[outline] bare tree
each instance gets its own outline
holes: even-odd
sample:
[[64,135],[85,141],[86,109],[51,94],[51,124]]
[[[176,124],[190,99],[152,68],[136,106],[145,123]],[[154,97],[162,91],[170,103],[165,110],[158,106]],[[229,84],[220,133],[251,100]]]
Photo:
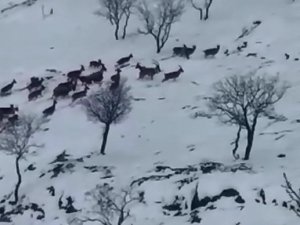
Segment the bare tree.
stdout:
[[[209,11],[212,4],[213,0],[190,0],[193,8],[199,11],[200,20],[207,20],[209,17]],[[203,15],[203,9],[205,12],[204,18]]]
[[93,205],[92,210],[87,212],[88,216],[83,219],[78,220],[84,223],[85,222],[97,222],[103,225],[113,225],[116,220],[117,225],[122,225],[126,219],[130,218],[130,208],[133,203],[143,202],[144,200],[143,193],[141,193],[134,195],[131,187],[126,188],[122,189],[118,192],[113,189],[109,184],[105,183],[101,185],[98,185],[92,190],[86,193],[86,195]]
[[207,20],[209,17],[209,11],[212,4],[213,0],[205,0],[205,13],[204,20]]
[[125,39],[126,35],[127,28],[130,17],[132,13],[132,9],[136,1],[137,0],[99,0],[101,6],[100,10],[95,13],[108,19],[113,26],[115,26],[115,30],[114,34],[116,40],[119,40],[119,34],[121,27],[121,23],[124,19],[123,31],[122,32],[122,39]]
[[235,75],[218,82],[214,86],[214,95],[209,100],[208,105],[211,111],[217,115],[223,123],[239,126],[238,133],[235,144],[234,155],[237,148],[241,130],[244,129],[247,131],[247,144],[245,152],[244,160],[249,160],[254,138],[255,130],[257,124],[258,118],[263,117],[271,119],[280,119],[283,118],[275,114],[274,104],[278,102],[284,95],[288,87],[287,85],[279,82],[278,76],[272,77],[265,77],[255,76],[255,72],[250,72],[249,74],[242,76]]
[[14,192],[14,201],[10,204],[17,204],[19,199],[19,189],[22,181],[22,177],[19,164],[21,159],[26,159],[26,157],[30,152],[31,148],[40,148],[44,145],[38,145],[32,141],[33,136],[38,132],[42,130],[41,127],[43,123],[44,125],[45,120],[35,117],[32,115],[21,115],[17,120],[13,122],[9,122],[5,125],[5,129],[0,133],[0,150],[9,155],[15,156],[15,163],[16,171],[18,179]]
[[295,204],[297,208],[293,207],[290,207],[291,210],[299,217],[300,217],[300,189],[296,190],[293,187],[291,183],[288,179],[285,173],[283,173],[284,179],[285,181],[285,185],[282,185],[282,186],[285,190],[287,194],[288,194],[291,201],[291,202]]
[[132,98],[130,94],[130,87],[126,85],[126,79],[120,81],[119,87],[112,91],[107,86],[92,94],[83,102],[84,107],[85,106],[88,117],[94,121],[103,123],[105,125],[102,142],[101,149],[101,154],[105,154],[105,150],[109,131],[111,123],[117,123],[121,121],[131,110],[131,102]]
[[199,19],[202,20],[203,20],[203,7],[200,3],[199,5],[199,0],[198,1],[196,0],[190,0],[193,8],[197,10],[198,12],[199,10]]
[[159,0],[158,6],[150,8],[149,4],[144,1],[136,8],[144,24],[144,29],[139,29],[138,32],[145,35],[151,35],[155,39],[156,45],[156,52],[159,53],[166,43],[169,37],[172,25],[179,20],[184,11],[185,6],[184,1],[178,0]]

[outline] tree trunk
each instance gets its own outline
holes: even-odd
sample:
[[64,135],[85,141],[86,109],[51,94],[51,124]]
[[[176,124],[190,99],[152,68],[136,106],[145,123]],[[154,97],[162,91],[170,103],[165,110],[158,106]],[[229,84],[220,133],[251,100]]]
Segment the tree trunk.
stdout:
[[105,154],[105,150],[108,136],[110,127],[110,124],[105,124],[105,128],[104,130],[102,143],[101,148],[101,152],[100,150],[101,154],[105,155],[103,154]]
[[115,32],[114,36],[115,34],[115,39],[118,40],[119,40],[119,35],[118,37],[119,29],[119,23],[116,23],[115,28]]
[[209,1],[206,7],[205,8],[205,15],[204,20],[207,20],[209,17],[209,10],[211,6],[213,0],[209,0]]
[[250,129],[252,130],[247,130],[247,144],[245,152],[244,160],[249,160],[250,156],[250,153],[253,145],[254,135],[254,130]]
[[239,159],[239,155],[236,154],[237,151],[239,146],[240,134],[241,134],[242,126],[239,126],[239,129],[238,129],[236,138],[234,142],[234,146],[235,145],[233,150],[232,151],[233,156],[236,160]]
[[127,32],[127,28],[130,16],[131,15],[127,15],[125,21],[124,27],[123,28],[123,32],[122,39],[125,39]]
[[10,204],[13,204],[14,205],[18,203],[19,199],[19,190],[22,180],[21,174],[19,166],[19,161],[21,158],[19,155],[16,159],[15,163],[17,175],[18,176],[18,180],[14,191],[14,196],[15,200]]
[[161,51],[160,41],[159,38],[156,38],[156,53],[160,53]]
[[124,210],[123,208],[120,212],[120,215],[119,216],[117,225],[122,225],[122,224],[124,221]]
[[205,15],[204,20],[207,20],[209,17],[209,8],[205,8]]
[[199,12],[200,20],[203,20],[203,10],[201,9],[199,9]]

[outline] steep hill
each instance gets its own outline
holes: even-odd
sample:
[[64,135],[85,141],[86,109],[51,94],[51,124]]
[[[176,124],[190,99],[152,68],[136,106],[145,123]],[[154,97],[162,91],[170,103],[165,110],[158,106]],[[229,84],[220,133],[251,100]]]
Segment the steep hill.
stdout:
[[[130,21],[127,39],[118,41],[113,39],[113,27],[104,19],[93,14],[99,7],[98,0],[39,0],[32,5],[16,7],[0,14],[0,65],[1,87],[14,79],[18,80],[12,95],[0,98],[0,106],[18,105],[20,112],[41,114],[44,109],[52,104],[50,98],[54,87],[67,78],[61,74],[79,68],[82,63],[86,68],[84,76],[93,71],[87,68],[89,61],[101,58],[108,70],[105,74],[106,83],[114,73],[116,59],[133,53],[132,66],[122,69],[122,76],[127,78],[134,98],[143,100],[133,102],[133,110],[126,120],[110,128],[106,156],[98,156],[101,140],[102,126],[89,121],[80,105],[70,106],[70,99],[58,100],[57,109],[46,127],[50,129],[37,136],[37,141],[46,144],[44,148],[21,162],[23,177],[20,193],[25,196],[24,203],[37,203],[46,213],[42,220],[36,220],[37,212],[31,217],[31,212],[12,216],[14,224],[64,224],[76,216],[80,217],[90,205],[85,199],[85,192],[91,190],[97,184],[109,183],[117,188],[123,187],[138,179],[134,190],[144,190],[146,204],[132,207],[132,217],[125,223],[132,224],[189,224],[192,201],[196,186],[199,199],[216,196],[213,202],[198,208],[198,215],[203,225],[221,224],[226,225],[298,225],[300,220],[293,212],[280,205],[289,199],[281,185],[285,183],[282,175],[284,171],[296,187],[300,187],[298,176],[300,171],[298,147],[300,128],[296,120],[300,118],[299,92],[300,78],[300,62],[293,59],[300,58],[299,3],[286,0],[250,0],[246,1],[232,0],[215,0],[211,8],[211,18],[205,22],[199,21],[197,12],[188,5],[182,19],[172,27],[170,38],[162,52],[156,55],[154,42],[150,36],[139,35],[136,30],[142,25],[135,15]],[[194,117],[197,112],[204,114],[207,110],[205,98],[212,93],[211,84],[232,74],[241,75],[258,68],[257,73],[265,76],[277,74],[291,85],[283,99],[276,106],[276,110],[288,119],[279,123],[271,124],[266,120],[259,121],[251,158],[248,162],[234,161],[231,154],[231,143],[235,137],[236,127],[224,126],[216,118]],[[0,159],[1,197],[10,193],[16,182],[14,159],[2,153]],[[54,76],[47,84],[44,96],[36,101],[28,102],[27,91],[20,91],[32,76]],[[138,72],[134,67],[137,62],[150,66],[154,60],[158,61],[163,71],[152,80],[137,80]],[[184,44],[198,46],[190,61],[179,57],[160,60],[171,55],[173,46],[180,46]],[[63,193],[64,202],[66,196],[72,196],[75,208],[84,210],[76,213],[68,214],[58,208],[58,200]],[[68,161],[63,163],[64,172],[55,177],[51,171],[58,163],[50,164],[64,150],[70,155]],[[164,72],[176,70],[180,64],[185,72],[175,81],[161,82]],[[220,52],[212,59],[205,59],[202,50],[221,45]],[[184,198],[171,213],[169,207],[176,195]],[[41,10],[43,4],[47,10],[54,9],[53,15],[43,20]],[[260,25],[243,38],[237,39],[246,29],[251,30],[255,21],[261,21]],[[258,194],[261,189],[265,191],[267,204],[262,203]],[[247,40],[248,45],[240,54],[234,50]],[[46,189],[51,186],[55,187],[56,196],[51,196]],[[246,138],[243,134],[241,141],[240,155],[245,147]],[[0,10],[8,6],[10,2],[1,0]],[[52,74],[45,69],[55,69],[63,73]],[[245,57],[250,53],[256,53],[258,57]],[[227,56],[223,53],[227,48],[232,54]],[[286,61],[284,53],[290,54],[290,59]],[[286,158],[277,158],[278,154],[285,154]],[[279,206],[270,203],[276,198]],[[27,170],[30,164],[34,166],[35,170]],[[220,197],[230,191],[229,197]],[[205,168],[213,168],[208,174]],[[260,204],[254,200],[260,199]]]

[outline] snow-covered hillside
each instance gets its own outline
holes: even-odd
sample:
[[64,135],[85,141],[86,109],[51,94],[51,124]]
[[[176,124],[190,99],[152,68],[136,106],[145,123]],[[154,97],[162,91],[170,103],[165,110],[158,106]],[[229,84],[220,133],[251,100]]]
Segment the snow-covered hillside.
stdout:
[[[0,108],[15,104],[21,112],[41,115],[44,109],[52,104],[51,98],[53,87],[67,79],[61,73],[55,74],[53,79],[46,82],[47,86],[44,96],[35,101],[27,102],[27,90],[17,91],[27,85],[32,76],[53,76],[45,69],[55,69],[64,73],[85,66],[84,76],[89,74],[88,63],[100,57],[108,69],[105,75],[105,82],[113,75],[115,62],[121,57],[133,54],[131,66],[123,69],[121,75],[127,78],[134,98],[143,100],[133,102],[133,110],[123,122],[112,126],[108,139],[107,155],[98,155],[101,142],[102,126],[89,121],[81,105],[70,106],[71,99],[59,100],[54,114],[47,125],[48,131],[37,135],[38,142],[46,146],[20,163],[23,177],[20,194],[25,196],[24,202],[37,203],[45,212],[45,217],[41,220],[36,219],[37,214],[26,213],[13,216],[13,225],[41,224],[66,224],[71,218],[80,217],[90,206],[84,195],[98,184],[108,183],[117,188],[125,187],[137,179],[134,191],[145,191],[145,204],[138,204],[131,209],[132,217],[124,223],[149,225],[168,224],[190,224],[190,207],[196,187],[200,199],[219,195],[224,190],[236,190],[245,202],[230,198],[220,198],[213,204],[216,209],[199,208],[198,216],[202,225],[299,225],[300,219],[293,212],[281,206],[282,202],[289,199],[281,185],[285,183],[282,175],[284,171],[296,187],[300,187],[299,175],[300,171],[298,150],[300,127],[296,121],[300,118],[299,90],[300,80],[300,61],[293,60],[300,57],[299,27],[300,23],[300,2],[285,0],[213,0],[210,19],[205,22],[199,21],[197,12],[188,5],[182,19],[173,26],[169,40],[160,54],[156,54],[153,37],[138,34],[137,29],[142,26],[136,16],[131,17],[126,40],[115,41],[113,37],[113,28],[106,19],[93,14],[99,7],[98,0],[39,0],[30,7],[17,7],[0,14],[0,65],[1,87],[17,79],[12,95],[0,98]],[[231,154],[231,143],[235,136],[236,127],[224,126],[216,118],[194,117],[195,112],[207,112],[205,97],[211,94],[211,85],[222,78],[235,74],[241,75],[258,68],[258,74],[273,75],[279,74],[280,78],[289,82],[291,86],[284,97],[276,106],[277,111],[287,117],[286,121],[270,125],[268,121],[261,120],[258,126],[251,158],[247,163],[240,160],[234,161]],[[0,152],[0,199],[12,191],[16,182],[14,159]],[[137,80],[138,72],[134,67],[137,62],[150,66],[154,60],[158,61],[163,71],[151,80]],[[173,46],[182,46],[183,43],[198,46],[190,60],[176,57],[165,60],[160,60],[171,55]],[[83,211],[67,214],[58,208],[58,201],[62,194],[64,199],[70,195],[74,200],[74,207]],[[68,161],[62,163],[65,172],[53,177],[57,163],[49,164],[64,151],[70,155]],[[185,72],[175,81],[161,82],[164,72],[176,70],[180,64]],[[203,50],[218,45],[222,47],[214,59],[204,59]],[[176,211],[165,209],[173,202],[176,195],[185,199],[180,204],[188,206]],[[258,20],[262,22],[249,36],[236,40],[245,28],[249,28]],[[223,52],[227,49],[233,51],[246,40],[249,46],[241,52],[226,56]],[[265,191],[267,204],[255,201],[261,188]],[[41,10],[43,4],[46,10],[54,9],[53,15],[43,20]],[[8,6],[10,2],[22,2],[1,0],[0,10]],[[47,190],[52,185],[55,189],[55,196],[51,196]],[[243,135],[240,150],[242,152],[247,139]],[[249,53],[257,53],[257,57],[245,57]],[[290,60],[285,59],[284,53],[290,54]],[[278,206],[270,203],[277,198]],[[285,154],[286,158],[278,158],[278,154]],[[208,173],[204,168],[215,167]],[[27,169],[31,165],[36,169]],[[172,216],[178,211],[180,215]]]

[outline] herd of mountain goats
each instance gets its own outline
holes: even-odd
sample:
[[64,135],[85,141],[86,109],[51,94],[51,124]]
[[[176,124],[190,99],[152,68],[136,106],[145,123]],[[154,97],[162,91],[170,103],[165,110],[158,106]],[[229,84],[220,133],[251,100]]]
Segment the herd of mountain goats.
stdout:
[[[43,110],[43,116],[46,117],[50,116],[54,113],[58,98],[63,98],[69,96],[70,91],[73,91],[71,98],[73,102],[86,96],[89,89],[89,85],[96,84],[101,84],[104,78],[103,74],[108,70],[100,58],[99,60],[94,61],[90,61],[89,66],[91,68],[97,69],[97,71],[83,77],[82,72],[85,71],[85,67],[81,65],[80,69],[71,71],[63,75],[68,79],[64,83],[59,83],[53,90],[53,94],[52,96],[53,102],[51,106]],[[46,88],[43,81],[53,79],[52,75],[47,77],[31,77],[30,82],[26,87],[18,90],[29,90],[28,101],[32,101],[42,96],[43,92]],[[130,55],[119,59],[116,63],[115,68],[116,74],[112,75],[110,79],[111,81],[109,89],[112,91],[119,87],[121,75],[121,69],[130,65],[130,61],[133,56],[131,53]],[[155,75],[161,72],[161,68],[157,62],[155,67],[147,67],[143,66],[139,63],[134,67],[139,70],[139,74],[138,79],[142,79],[149,77],[152,81]],[[10,122],[15,122],[18,118],[18,108],[11,104],[10,107],[0,107],[0,122],[6,119]],[[184,45],[181,47],[174,47],[172,57],[176,56],[188,58],[195,52],[197,46],[188,47]],[[179,69],[175,71],[164,73],[164,78],[162,82],[173,79],[176,80],[184,70],[180,65]],[[17,82],[14,78],[13,81],[2,88],[0,93],[1,97],[10,95],[14,86]],[[205,58],[210,56],[214,57],[219,51],[221,45],[217,45],[217,47],[204,50]],[[84,88],[83,91],[75,92],[78,85],[78,80]],[[54,73],[55,71],[49,71]]]

